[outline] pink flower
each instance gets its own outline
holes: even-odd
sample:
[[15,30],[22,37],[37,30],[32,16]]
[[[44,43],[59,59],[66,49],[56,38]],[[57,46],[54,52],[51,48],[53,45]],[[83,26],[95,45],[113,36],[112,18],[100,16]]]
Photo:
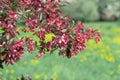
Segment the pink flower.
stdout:
[[38,25],[38,18],[31,18],[27,19],[25,23],[27,27],[28,26],[29,27],[31,31],[35,29]]
[[40,28],[38,32],[37,32],[34,34],[38,36],[40,40],[44,40],[45,36],[45,29],[44,28]]
[[30,52],[34,50],[35,44],[33,40],[31,39],[29,39],[28,44],[28,46],[27,51]]
[[46,2],[45,7],[46,5],[46,9],[52,8],[51,7],[51,2]]
[[30,0],[24,0],[24,3],[28,5],[33,1]]
[[95,31],[94,34],[96,43],[98,43],[100,41],[101,37],[100,32],[99,31]]
[[84,27],[84,24],[80,21],[78,21],[77,26],[81,29],[85,28]]
[[55,22],[58,28],[58,30],[60,30],[64,29],[64,25],[62,20],[59,18],[58,19],[57,18]]
[[10,12],[9,10],[8,17],[13,19],[17,17],[16,13],[15,12],[11,10]]
[[42,58],[40,57],[44,56],[45,53],[42,51],[41,50],[39,54],[34,57],[37,58]]
[[9,45],[9,48],[7,52],[8,53],[8,57],[6,61],[6,65],[8,66],[10,64],[15,64],[13,63],[19,61],[19,58],[20,60],[23,56],[23,49],[24,45],[22,40],[18,40],[14,42]]
[[58,45],[60,48],[65,47],[68,45],[69,39],[69,34],[63,33],[62,32],[61,36],[58,37],[57,42],[58,40]]

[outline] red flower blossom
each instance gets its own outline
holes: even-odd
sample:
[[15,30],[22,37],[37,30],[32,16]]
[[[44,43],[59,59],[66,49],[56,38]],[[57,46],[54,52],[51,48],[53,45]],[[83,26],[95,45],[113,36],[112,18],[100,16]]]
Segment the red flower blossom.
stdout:
[[34,57],[37,58],[42,58],[40,57],[44,56],[45,53],[42,51],[41,50],[39,54]]
[[8,57],[6,61],[6,65],[13,64],[15,62],[19,61],[19,58],[20,60],[23,56],[23,50],[24,44],[22,40],[18,40],[14,42],[9,45],[9,48],[7,52],[8,53]]
[[84,24],[80,21],[78,21],[77,26],[81,29],[85,28],[84,27]]
[[29,38],[28,45],[27,51],[30,52],[34,50],[35,43],[34,42],[31,38],[30,40]]
[[11,10],[10,12],[9,10],[8,17],[13,19],[17,17],[16,13],[15,12]]
[[38,18],[28,18],[30,19],[26,20],[25,24],[31,29],[29,30],[34,30],[38,25]]

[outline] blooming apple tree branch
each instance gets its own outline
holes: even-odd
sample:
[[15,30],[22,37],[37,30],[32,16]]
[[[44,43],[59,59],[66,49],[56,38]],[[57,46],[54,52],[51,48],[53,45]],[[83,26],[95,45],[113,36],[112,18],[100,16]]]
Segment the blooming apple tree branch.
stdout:
[[[35,57],[35,58],[39,58],[46,54],[44,53],[48,51],[52,54],[54,50],[59,48],[60,50],[58,54],[61,55],[71,58],[73,56],[78,54],[78,51],[83,51],[86,47],[86,42],[90,39],[95,39],[96,43],[98,43],[99,42],[101,37],[99,31],[92,29],[94,28],[89,28],[85,29],[84,26],[84,24],[80,21],[78,21],[75,25],[73,22],[68,16],[62,16],[62,14],[60,10],[60,8],[62,5],[60,1],[61,0],[45,0],[47,1],[39,0],[1,0],[0,3],[0,67],[2,67],[2,63],[6,62],[5,63],[6,65],[13,64],[18,61],[25,55],[24,51],[25,49],[30,53],[37,49],[39,52]],[[20,21],[20,20],[24,22],[25,27],[22,28],[18,27],[17,23]]]

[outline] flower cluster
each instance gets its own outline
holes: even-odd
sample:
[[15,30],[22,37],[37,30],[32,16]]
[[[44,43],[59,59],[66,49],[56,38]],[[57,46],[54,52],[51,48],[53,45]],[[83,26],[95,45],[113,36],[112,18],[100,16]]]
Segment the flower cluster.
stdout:
[[[60,0],[46,0],[48,1],[40,0],[15,0],[1,0],[0,5],[0,27],[2,27],[3,31],[4,31],[0,37],[4,37],[5,40],[0,40],[2,41],[0,45],[0,51],[2,54],[2,48],[4,48],[5,49],[8,56],[7,56],[5,61],[6,63],[6,65],[11,64],[18,61],[23,57],[23,50],[26,46],[27,47],[27,51],[30,52],[34,50],[35,48],[39,50],[39,54],[35,56],[35,58],[39,58],[43,56],[44,55],[46,51],[48,51],[52,53],[56,48],[60,48],[59,55],[67,56],[69,58],[77,54],[79,50],[82,51],[84,50],[86,46],[86,42],[90,39],[94,38],[97,44],[100,40],[101,36],[100,37],[100,32],[91,28],[85,29],[84,28],[84,24],[80,21],[78,21],[76,25],[72,26],[70,25],[73,25],[72,20],[67,16],[61,16],[60,6],[62,6]],[[23,29],[18,29],[19,28],[16,23],[20,20],[21,20],[26,24],[24,25],[28,26]],[[23,34],[21,38],[20,30],[21,30],[24,35]],[[26,34],[29,33],[31,34]]]
[[30,52],[34,50],[34,44],[35,44],[33,40],[31,39],[29,39],[28,44],[28,46],[27,51]]
[[6,61],[6,65],[13,64],[13,63],[18,61],[19,59],[23,57],[23,50],[24,44],[22,40],[18,40],[14,42],[9,45],[9,48],[7,52],[8,53],[8,57]]
[[16,18],[17,16],[15,12],[13,11],[9,11],[8,13],[8,17],[12,19]]
[[33,18],[35,19],[29,18],[30,19],[26,20],[26,26],[27,26],[31,29],[29,30],[34,30],[38,25],[38,18]]

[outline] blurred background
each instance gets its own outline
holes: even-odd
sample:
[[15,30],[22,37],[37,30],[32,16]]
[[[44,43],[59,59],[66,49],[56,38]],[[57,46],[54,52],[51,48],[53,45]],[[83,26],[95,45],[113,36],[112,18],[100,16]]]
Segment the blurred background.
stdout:
[[69,3],[65,5],[68,5],[62,8],[62,13],[63,11],[64,15],[68,15],[75,20],[90,21],[113,21],[120,20],[120,0],[63,0],[61,1],[66,1]]
[[[43,57],[39,59],[34,59],[34,57],[37,53],[38,52],[33,52],[33,54],[26,53],[26,55],[18,62],[13,65],[9,65],[7,68],[4,64],[4,70],[0,69],[0,80],[21,80],[21,76],[23,75],[25,77],[29,76],[32,80],[120,80],[120,0],[67,0],[67,4],[64,0],[62,0],[63,2],[66,6],[62,7],[61,9],[63,13],[63,15],[67,15],[73,19],[77,21],[77,20],[81,20],[85,24],[85,28],[89,27],[90,26],[96,29],[100,30],[102,38],[100,42],[97,45],[94,40],[91,40],[86,43],[87,47],[83,52],[79,52],[79,54],[69,59],[65,57],[61,56],[58,56],[58,49],[53,52],[55,53],[50,55],[48,54],[47,54]],[[23,23],[18,25],[20,27],[24,27]]]

